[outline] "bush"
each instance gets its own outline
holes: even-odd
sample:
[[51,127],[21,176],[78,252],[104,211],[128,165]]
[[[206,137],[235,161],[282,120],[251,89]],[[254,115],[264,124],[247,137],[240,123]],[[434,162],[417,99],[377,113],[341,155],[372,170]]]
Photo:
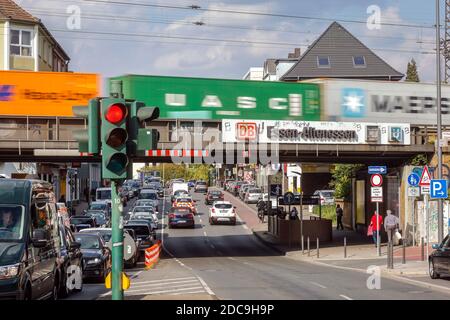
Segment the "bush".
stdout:
[[[332,225],[336,225],[337,224],[336,211],[336,206],[334,205],[324,205],[323,207],[322,205],[321,211],[322,215],[321,215],[323,219],[327,219],[332,220]],[[316,204],[313,208],[313,213],[318,216],[319,216],[319,206],[317,205]]]

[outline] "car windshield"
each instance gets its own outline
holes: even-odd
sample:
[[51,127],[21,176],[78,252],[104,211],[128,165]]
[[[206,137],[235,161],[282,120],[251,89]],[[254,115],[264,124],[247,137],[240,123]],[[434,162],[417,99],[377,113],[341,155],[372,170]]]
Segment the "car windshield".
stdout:
[[197,182],[197,185],[206,185],[206,182]]
[[140,194],[140,198],[146,199],[157,200],[157,193],[153,192],[141,192]]
[[146,213],[138,213],[133,216],[133,219],[142,220],[147,220],[153,222],[153,220],[152,216]]
[[249,189],[248,192],[251,193],[261,193],[261,189],[256,188],[254,189]]
[[216,196],[221,195],[221,192],[219,191],[211,191],[210,194],[214,196]]
[[152,207],[146,206],[136,206],[135,208],[134,206],[133,212],[150,212],[152,211]]
[[149,229],[147,226],[143,225],[129,225],[125,226],[129,229],[133,229],[135,232],[137,237],[138,236],[147,236],[151,233],[149,233]]
[[0,241],[7,240],[17,241],[22,239],[24,231],[24,207],[17,205],[0,205]]
[[110,201],[111,197],[111,190],[97,190],[97,199],[109,199]]
[[79,232],[84,233],[88,233],[97,234],[102,238],[104,242],[109,242],[112,236],[112,232],[107,230],[100,230],[84,229]]
[[102,203],[103,204],[93,203],[89,206],[90,211],[91,210],[102,210],[106,209],[106,204]]
[[175,191],[174,195],[175,193],[175,195],[188,194],[188,192],[184,190],[177,190],[179,191]]
[[228,209],[232,208],[232,205],[230,204],[215,204],[215,206],[214,207],[218,209]]
[[71,217],[70,220],[71,223],[76,225],[79,224],[90,224],[92,220],[93,219],[89,217],[83,218],[85,217]]
[[325,198],[333,198],[334,194],[333,192],[321,192],[322,196]]
[[75,235],[75,237],[76,241],[80,243],[82,249],[99,249],[101,248],[99,239],[97,236],[93,235],[83,235],[77,234],[79,235]]

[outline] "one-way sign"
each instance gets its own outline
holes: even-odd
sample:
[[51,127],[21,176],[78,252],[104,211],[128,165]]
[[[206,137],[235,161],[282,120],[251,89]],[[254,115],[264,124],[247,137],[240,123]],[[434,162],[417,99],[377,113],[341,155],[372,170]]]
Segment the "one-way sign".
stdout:
[[368,174],[386,174],[387,172],[387,167],[385,166],[369,166],[368,169]]

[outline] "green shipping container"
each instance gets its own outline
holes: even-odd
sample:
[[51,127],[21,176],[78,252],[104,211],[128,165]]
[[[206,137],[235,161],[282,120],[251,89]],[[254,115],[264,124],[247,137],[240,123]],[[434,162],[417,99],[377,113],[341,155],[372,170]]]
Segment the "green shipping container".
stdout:
[[319,88],[318,84],[302,83],[293,83],[261,81],[234,80],[178,77],[131,75],[109,78],[109,85],[111,80],[123,80],[123,92],[126,99],[132,99],[145,102],[147,106],[155,106],[160,108],[160,119],[243,119],[262,120],[320,120],[320,99]]

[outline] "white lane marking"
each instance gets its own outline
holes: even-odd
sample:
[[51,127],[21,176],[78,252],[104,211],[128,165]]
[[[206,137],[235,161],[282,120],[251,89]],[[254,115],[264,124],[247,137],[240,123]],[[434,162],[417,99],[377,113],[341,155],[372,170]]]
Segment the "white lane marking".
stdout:
[[206,292],[204,290],[201,290],[197,291],[193,291],[185,292],[173,293],[170,295],[174,295],[189,294],[202,293]]
[[347,300],[353,300],[353,299],[347,296],[340,294],[342,295],[338,295],[341,297]]
[[197,276],[198,279],[208,294],[213,295],[214,295],[214,293],[209,287],[206,283],[201,277]]
[[163,279],[157,280],[151,280],[145,281],[133,282],[133,284],[150,283],[166,282],[167,281],[171,282],[172,281],[189,280],[196,279],[195,275],[190,277],[172,278]]
[[131,290],[141,290],[145,289],[154,290],[159,290],[172,289],[191,286],[196,286],[200,285],[198,282],[198,280],[196,280],[195,283],[190,283],[178,284],[176,283],[172,284],[172,286],[164,284],[144,285],[137,288],[131,287]]
[[137,272],[136,273],[131,275],[131,278],[137,278],[139,275],[140,274],[143,272],[141,271]]
[[249,230],[249,229],[245,223],[244,225],[242,225],[243,228],[247,230]]
[[239,261],[237,259],[232,257],[228,257],[228,259],[235,261]]
[[100,295],[100,297],[104,297],[110,295],[111,295],[112,291],[109,291],[105,293]]
[[203,287],[201,286],[196,286],[194,287],[183,288],[177,289],[166,290],[152,291],[148,291],[148,289],[129,290],[127,290],[127,293],[140,292],[146,291],[143,293],[146,294],[155,294],[166,293],[183,291],[188,290],[200,289]]
[[309,282],[312,284],[319,287],[324,289],[327,288],[327,287],[320,284],[316,282]]
[[202,219],[199,219],[199,222],[202,223]]
[[163,286],[178,285],[195,282],[198,282],[197,278],[192,280],[176,281],[169,282],[151,283],[132,284],[133,287],[144,287],[159,286]]
[[204,233],[204,236],[208,236],[207,235],[206,231],[202,232]]

